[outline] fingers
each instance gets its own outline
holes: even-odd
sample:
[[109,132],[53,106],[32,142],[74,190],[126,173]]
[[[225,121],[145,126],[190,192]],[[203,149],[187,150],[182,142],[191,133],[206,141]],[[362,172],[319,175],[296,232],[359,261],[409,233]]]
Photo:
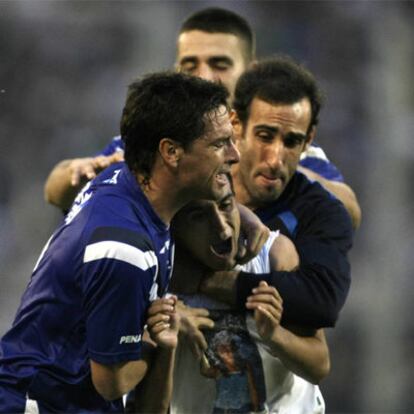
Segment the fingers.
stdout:
[[266,226],[262,225],[247,233],[246,234],[246,240],[244,245],[241,249],[239,245],[238,258],[238,263],[242,264],[246,263],[256,256],[260,251],[267,240],[269,236],[270,232]]
[[124,152],[122,151],[118,151],[111,155],[110,158],[111,163],[114,163],[124,161]]
[[90,180],[96,177],[97,173],[103,170],[115,162],[119,162],[124,160],[123,151],[119,151],[107,156],[101,155],[103,156],[81,158],[75,159],[71,162],[70,167],[70,181],[72,186],[76,186],[80,184],[82,179]]
[[191,338],[191,339],[187,337],[187,342],[190,349],[194,356],[199,360],[207,349],[208,345],[206,341],[204,336],[201,331],[197,331]]
[[177,303],[177,310],[181,315],[189,317],[191,316],[198,317],[208,317],[209,313],[208,309],[202,308],[195,308],[188,306],[185,305],[182,301],[178,300]]
[[175,306],[177,301],[177,297],[172,295],[172,296],[161,298],[156,300],[152,302],[148,310],[148,319],[152,316],[158,313],[171,313],[175,312]]
[[250,310],[254,310],[260,308],[265,309],[269,312],[276,318],[280,318],[283,311],[283,301],[278,292],[274,287],[270,286],[265,282],[261,281],[258,287],[254,288],[252,292],[253,294],[247,298],[246,308]]

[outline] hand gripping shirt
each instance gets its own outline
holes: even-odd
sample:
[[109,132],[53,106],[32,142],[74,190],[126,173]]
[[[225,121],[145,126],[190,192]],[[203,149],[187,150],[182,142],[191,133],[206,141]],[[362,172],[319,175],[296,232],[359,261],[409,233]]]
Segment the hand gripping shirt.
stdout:
[[62,224],[52,236],[41,254],[25,292],[12,327],[0,341],[0,412],[23,412],[26,395],[37,402],[41,412],[77,412],[88,413],[121,412],[123,408],[121,399],[109,403],[96,392],[91,380],[90,359],[106,365],[141,359],[141,340],[149,303],[166,291],[171,273],[173,250],[168,229],[154,211],[127,166],[123,163],[111,166],[82,190]]
[[[207,371],[194,356],[186,342],[180,342],[177,351],[174,373],[173,393],[170,408],[170,414],[252,413],[305,414],[324,414],[325,404],[319,387],[296,375],[286,368],[279,358],[272,355],[269,348],[263,342],[257,331],[255,322],[250,312],[239,311],[201,294],[195,295],[184,295],[180,297],[188,306],[208,308],[210,317],[215,321],[214,329],[204,331],[208,347],[206,353],[209,365]],[[270,272],[269,251],[279,232],[271,232],[270,237],[258,255],[248,263],[242,266],[243,270],[255,273]]]

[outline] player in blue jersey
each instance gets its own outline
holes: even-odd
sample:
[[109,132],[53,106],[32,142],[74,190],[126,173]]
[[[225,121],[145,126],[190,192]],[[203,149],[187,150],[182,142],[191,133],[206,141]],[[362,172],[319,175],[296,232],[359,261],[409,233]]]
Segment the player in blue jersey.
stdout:
[[240,163],[235,166],[232,173],[237,201],[252,209],[271,230],[278,228],[293,241],[300,257],[300,268],[293,272],[273,272],[259,276],[243,272],[232,271],[207,280],[205,289],[216,294],[222,292],[222,299],[237,300],[242,307],[246,297],[261,278],[277,288],[284,302],[284,319],[292,323],[316,327],[333,326],[346,299],[350,285],[350,268],[347,255],[352,243],[353,233],[350,219],[342,204],[316,182],[308,180],[306,176],[296,170],[301,155],[310,145],[315,135],[321,103],[319,90],[313,74],[289,58],[279,57],[260,62],[241,76],[237,85],[234,104],[237,116],[232,120],[237,146],[240,152]]
[[[125,143],[125,163],[113,164],[82,190],[61,225],[48,241],[35,267],[12,326],[0,341],[0,413],[23,413],[29,398],[40,412],[89,413],[123,412],[122,396],[147,376],[143,393],[141,412],[166,412],[177,340],[178,323],[175,314],[175,298],[165,297],[173,264],[173,245],[170,239],[169,224],[174,214],[184,205],[193,199],[218,197],[226,186],[231,165],[238,162],[239,155],[232,141],[232,129],[226,104],[228,92],[221,86],[182,74],[163,73],[151,75],[130,85],[121,121],[121,134]],[[145,324],[158,347],[149,352]]]
[[[228,10],[217,8],[210,8],[199,11],[188,17],[181,26],[177,42],[176,69],[208,80],[221,82],[229,91],[231,103],[233,100],[235,87],[237,80],[255,58],[255,43],[254,34],[247,21],[240,16]],[[120,137],[115,137],[105,149],[96,157],[79,158],[62,161],[54,168],[49,176],[45,186],[45,196],[46,200],[64,210],[68,209],[81,186],[88,180],[94,177],[97,172],[122,158],[123,144]],[[313,180],[317,180],[343,202],[351,216],[355,228],[359,227],[361,216],[360,208],[354,192],[344,181],[343,177],[334,165],[329,161],[321,148],[312,143],[308,150],[302,153],[299,169]]]

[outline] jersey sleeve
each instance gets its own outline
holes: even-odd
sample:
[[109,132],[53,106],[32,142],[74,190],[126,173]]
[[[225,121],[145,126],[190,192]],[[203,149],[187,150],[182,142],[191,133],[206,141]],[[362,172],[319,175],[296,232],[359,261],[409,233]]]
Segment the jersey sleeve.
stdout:
[[300,162],[300,166],[307,168],[323,177],[328,180],[333,181],[344,182],[344,178],[339,170],[328,158],[322,148],[316,145],[311,145],[306,152],[303,153]]
[[157,288],[157,275],[158,263],[149,241],[145,236],[127,229],[107,227],[96,228],[84,250],[82,287],[84,298],[84,308],[86,323],[86,336],[89,354],[91,359],[101,364],[112,364],[123,361],[140,359],[142,335],[147,316],[147,310],[151,300],[155,299]]
[[98,156],[101,155],[108,156],[113,154],[116,152],[125,150],[124,149],[124,145],[121,136],[116,136],[112,138],[112,139],[103,150],[94,155]]
[[[351,247],[353,234],[350,219],[340,202],[325,200],[325,202],[316,206],[312,210],[314,215],[305,228],[297,230],[297,235],[294,242],[300,257],[300,268],[294,272],[275,271],[259,274],[240,272],[236,285],[239,306],[243,306],[252,289],[257,286],[260,280],[265,280],[277,289],[283,299],[283,322],[307,326],[314,328],[334,326],[346,299],[350,286],[350,266],[347,257],[347,253]],[[279,227],[284,227],[282,222]]]

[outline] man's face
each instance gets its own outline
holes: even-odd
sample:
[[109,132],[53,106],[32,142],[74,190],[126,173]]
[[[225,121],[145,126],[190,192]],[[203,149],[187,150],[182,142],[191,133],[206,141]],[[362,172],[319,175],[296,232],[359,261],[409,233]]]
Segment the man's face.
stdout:
[[230,174],[232,164],[239,162],[239,153],[233,141],[233,131],[228,112],[224,105],[217,110],[206,115],[206,129],[203,136],[195,140],[187,147],[179,161],[178,166],[178,171],[180,175],[180,181],[188,196],[189,193],[192,199],[211,199],[215,200],[221,197],[225,188],[228,183],[228,175]]
[[246,62],[243,54],[244,46],[242,41],[236,36],[232,34],[222,33],[212,33],[196,30],[192,30],[179,34],[177,46],[177,55],[176,66],[179,71],[205,79],[216,82],[220,82],[226,87],[230,94],[231,101],[233,101],[235,86],[239,77],[246,70]]
[[271,104],[255,97],[251,103],[249,119],[244,127],[236,123],[236,131],[237,145],[240,152],[241,161],[235,172],[236,193],[238,197],[238,201],[252,208],[258,208],[279,198],[295,172],[302,152],[307,148],[311,141],[307,132],[310,124],[311,114],[311,108],[309,100],[305,98],[293,104]]
[[235,259],[238,249],[238,240],[240,232],[240,216],[229,183],[226,187],[225,195],[218,201],[201,200],[192,202],[185,206],[175,217],[173,223],[173,229],[176,240],[193,256],[208,268],[215,270],[225,270],[233,268],[235,264]]

